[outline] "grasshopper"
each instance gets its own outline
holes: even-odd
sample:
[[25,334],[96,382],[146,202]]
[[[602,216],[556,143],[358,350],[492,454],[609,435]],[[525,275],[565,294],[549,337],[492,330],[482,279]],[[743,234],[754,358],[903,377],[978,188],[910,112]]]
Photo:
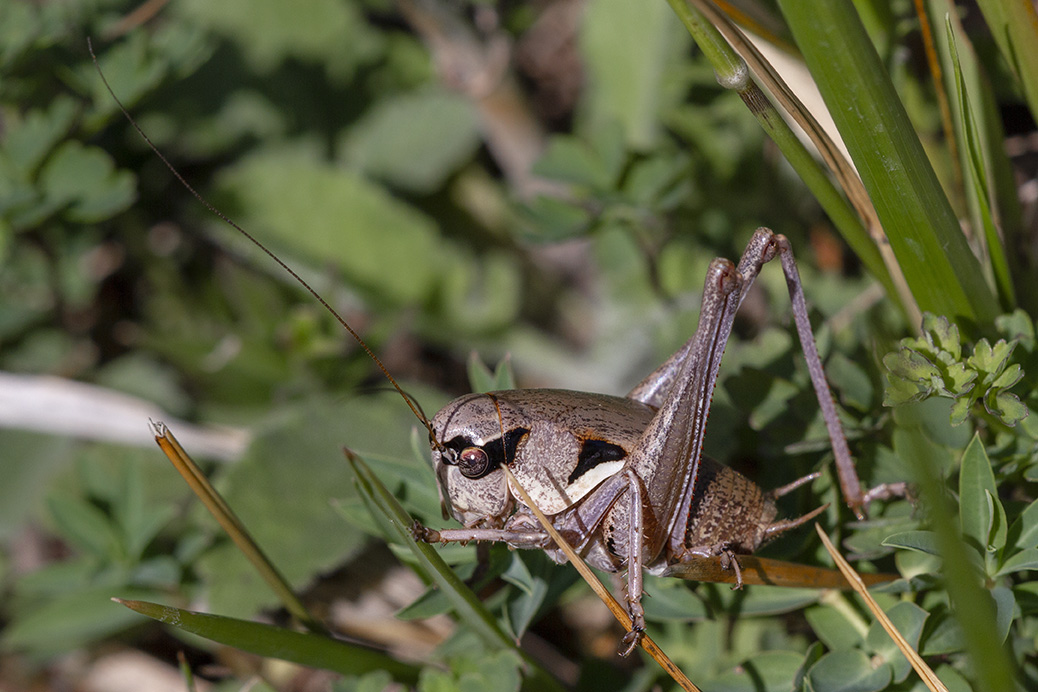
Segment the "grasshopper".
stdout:
[[739,307],[763,265],[778,257],[786,278],[796,328],[834,452],[842,492],[849,507],[861,518],[870,499],[889,495],[892,489],[878,488],[863,494],[816,348],[800,280],[788,239],[763,227],[755,232],[737,265],[719,257],[708,266],[698,327],[687,343],[624,397],[551,389],[525,389],[464,395],[448,404],[430,420],[403,390],[359,334],[300,276],[250,234],[215,208],[179,174],[131,117],[105,80],[105,86],[135,129],[177,178],[203,205],[260,248],[322,304],[368,354],[428,432],[434,470],[445,518],[452,515],[465,528],[436,530],[415,524],[414,536],[429,542],[499,541],[513,547],[543,550],[559,564],[567,559],[504,475],[505,466],[567,541],[592,565],[607,572],[627,571],[626,603],[633,624],[621,641],[620,653],[627,656],[642,639],[646,622],[641,604],[643,572],[660,574],[670,566],[693,558],[721,556],[722,565],[735,571],[737,588],[742,585],[737,555],[752,553],[768,540],[817,516],[825,505],[795,519],[778,519],[775,499],[818,477],[816,472],[768,493],[744,476],[702,454],[705,429],[722,356]]

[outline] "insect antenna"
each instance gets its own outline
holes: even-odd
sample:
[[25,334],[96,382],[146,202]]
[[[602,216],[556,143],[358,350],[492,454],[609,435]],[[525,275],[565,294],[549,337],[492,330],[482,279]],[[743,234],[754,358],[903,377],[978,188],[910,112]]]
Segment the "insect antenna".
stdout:
[[151,140],[134,119],[112,89],[100,67],[98,59],[94,52],[91,39],[87,37],[87,46],[94,65],[107,91],[129,122],[155,154],[190,194],[194,197],[209,211],[249,240],[293,278],[322,305],[351,336],[376,365],[385,377],[399,394],[416,417],[428,431],[431,443],[438,448],[442,446],[436,438],[431,423],[412,396],[406,393],[377,356],[361,337],[349,324],[312,286],[261,242],[218,209],[197,191],[179,172]]

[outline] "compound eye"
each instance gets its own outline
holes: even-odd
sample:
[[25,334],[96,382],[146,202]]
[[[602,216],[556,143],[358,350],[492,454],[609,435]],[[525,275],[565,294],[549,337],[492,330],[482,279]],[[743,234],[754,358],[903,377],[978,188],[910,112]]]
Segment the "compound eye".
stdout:
[[483,449],[476,447],[468,447],[460,453],[457,464],[462,475],[468,478],[477,478],[483,475],[486,471],[490,462],[488,455]]

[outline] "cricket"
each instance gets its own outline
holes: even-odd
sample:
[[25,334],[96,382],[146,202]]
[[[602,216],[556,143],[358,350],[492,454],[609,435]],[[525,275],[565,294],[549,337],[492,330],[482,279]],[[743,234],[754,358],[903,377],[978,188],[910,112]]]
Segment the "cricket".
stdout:
[[695,558],[719,557],[724,568],[735,572],[735,589],[742,586],[739,555],[749,555],[776,536],[801,526],[826,510],[825,504],[799,517],[779,517],[775,500],[818,477],[817,471],[768,491],[745,476],[702,454],[704,439],[721,361],[739,308],[764,265],[777,259],[787,283],[794,323],[827,431],[844,500],[857,517],[863,518],[870,501],[897,491],[886,487],[862,489],[813,337],[801,281],[788,239],[763,227],[756,230],[737,263],[720,257],[710,263],[704,283],[698,327],[685,344],[623,397],[558,389],[523,389],[463,395],[428,419],[355,330],[310,285],[263,244],[203,198],[167,160],[119,102],[127,118],[172,173],[201,203],[266,253],[329,311],[373,360],[427,432],[443,515],[459,521],[461,528],[434,529],[415,523],[413,536],[429,543],[484,541],[504,543],[514,548],[540,550],[560,564],[568,559],[540,523],[513,483],[525,490],[554,527],[588,564],[606,572],[626,572],[625,604],[632,623],[619,644],[619,655],[628,656],[644,638],[643,573],[660,574],[670,567]]

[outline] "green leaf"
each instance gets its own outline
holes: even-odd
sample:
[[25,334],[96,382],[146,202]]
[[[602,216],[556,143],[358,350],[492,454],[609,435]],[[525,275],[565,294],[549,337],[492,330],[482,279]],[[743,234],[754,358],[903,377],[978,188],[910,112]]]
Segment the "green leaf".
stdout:
[[680,580],[670,579],[650,579],[645,579],[644,592],[647,597],[642,600],[647,618],[652,621],[671,621],[688,622],[705,619],[710,612],[704,600]]
[[20,122],[16,121],[10,123],[4,135],[4,146],[0,153],[0,159],[3,163],[3,169],[23,180],[29,180],[60,140],[67,135],[77,114],[77,104],[66,93],[54,99],[45,109],[34,109],[29,111]]
[[579,185],[598,190],[610,190],[614,181],[612,175],[616,172],[607,170],[603,162],[588,143],[574,136],[557,135],[551,138],[547,149],[534,166],[533,172],[537,175],[557,181]]
[[999,642],[1004,644],[1007,638],[1015,616],[1019,616],[1019,609],[1017,605],[1014,592],[1006,586],[996,585],[991,590],[991,595],[995,603],[996,611],[996,624],[997,630],[1000,635]]
[[939,555],[936,533],[929,531],[908,531],[888,536],[882,543],[885,546],[912,550],[932,555]]
[[448,177],[470,158],[481,143],[478,119],[471,102],[462,96],[439,89],[430,89],[381,100],[365,113],[365,117],[348,131],[342,146],[342,157],[349,166],[394,185],[418,193],[430,193],[442,187]]
[[861,619],[856,614],[852,614],[843,609],[823,605],[805,610],[805,616],[812,630],[829,650],[853,649],[863,642],[864,636]]
[[79,497],[54,495],[46,499],[48,508],[63,538],[82,550],[104,561],[120,558],[120,544],[114,527],[108,516],[94,505]]
[[988,553],[1000,550],[1005,544],[1006,535],[1005,514],[997,495],[997,488],[990,462],[979,435],[975,435],[963,454],[959,487],[960,515],[960,526],[964,537],[972,539],[975,546]]
[[1016,572],[1030,570],[1038,570],[1038,548],[1030,547],[1015,553],[1005,561],[997,571],[996,576],[1002,576]]
[[[348,461],[356,476],[360,493],[377,513],[380,519],[399,541],[409,548],[423,571],[440,589],[448,599],[461,619],[492,649],[518,650],[516,645],[504,632],[498,623],[474,594],[458,577],[443,560],[430,544],[416,541],[412,533],[413,520],[358,456],[348,456]],[[527,665],[530,682],[548,690],[560,689],[559,684],[543,670],[519,651]]]
[[961,341],[958,326],[950,322],[946,316],[929,313],[924,313],[922,327],[927,339],[936,349],[931,355],[936,356],[939,351],[947,352],[955,362],[961,358]]
[[[884,659],[892,667],[894,683],[901,683],[906,679],[911,671],[911,665],[907,659],[879,622],[872,622],[865,642],[869,648]],[[911,647],[917,650],[923,628],[929,613],[912,602],[898,602],[885,611],[898,631],[902,634]]]
[[299,13],[297,7],[274,0],[226,0],[217,4],[200,0],[189,0],[178,4],[174,12],[222,33],[236,42],[257,72],[264,73],[271,71],[288,58],[295,58],[323,66],[331,77],[341,79],[351,76],[359,67],[375,59],[382,50],[382,36],[369,25],[360,6],[331,0],[314,0],[308,3],[306,13]]
[[322,161],[307,145],[297,145],[289,149],[267,150],[248,158],[222,173],[222,188],[233,193],[249,214],[241,223],[276,245],[322,265],[332,263],[358,284],[374,292],[381,298],[395,303],[418,302],[428,298],[449,254],[449,248],[438,235],[436,224],[426,216],[355,173],[339,170]]
[[613,126],[617,122],[622,124],[626,142],[636,149],[646,148],[654,142],[659,124],[657,114],[665,93],[663,77],[669,60],[683,45],[679,28],[672,22],[669,8],[662,3],[634,4],[618,0],[604,0],[590,5],[583,17],[579,39],[581,51],[587,73],[583,108],[592,131]]
[[1038,547],[1038,499],[1029,504],[1011,525],[1008,533],[1010,544],[1017,550],[1024,550]]
[[503,580],[516,586],[520,591],[519,596],[510,601],[508,608],[508,620],[514,637],[518,640],[523,636],[534,618],[544,603],[547,596],[549,587],[547,579],[548,575],[544,573],[543,569],[538,570],[536,576],[529,571],[523,557],[516,551],[512,556],[509,568],[501,575]]
[[[342,446],[345,442],[365,453],[375,450],[386,458],[394,458],[404,465],[412,478],[426,481],[431,474],[411,458],[407,431],[414,420],[397,395],[388,392],[384,395],[360,396],[341,402],[320,397],[279,408],[276,417],[259,430],[245,457],[221,476],[222,494],[268,556],[292,585],[302,587],[317,573],[329,570],[363,547],[367,539],[358,531],[342,531],[342,521],[329,503],[330,499],[355,498],[354,484],[343,459]],[[207,552],[197,566],[210,585],[210,606],[230,615],[244,617],[275,602],[275,596],[233,545],[227,543]],[[435,496],[431,486],[426,489]]]
[[285,660],[307,666],[336,672],[346,675],[359,675],[378,670],[386,670],[401,682],[415,682],[419,674],[416,668],[376,651],[319,635],[292,631],[270,625],[181,609],[142,601],[116,599],[122,605],[146,616],[215,642],[235,647],[261,656]]
[[808,679],[814,690],[821,692],[877,692],[888,686],[892,678],[891,669],[888,665],[873,666],[868,656],[860,649],[830,652],[822,657],[809,671]]
[[956,322],[965,319],[983,324],[991,322],[999,311],[991,289],[985,283],[979,263],[972,253],[887,72],[864,29],[854,4],[824,0],[780,0],[779,4],[867,190],[909,286],[921,309],[950,317]]
[[710,681],[708,689],[719,692],[788,692],[804,659],[798,654],[787,651],[765,651],[741,662],[736,670],[725,672]]
[[[80,588],[56,595],[26,613],[17,614],[6,626],[0,638],[0,648],[7,650],[29,651],[49,656],[63,654],[130,627],[139,618],[111,602],[111,595],[116,588],[111,586]],[[139,597],[157,597],[157,592],[122,589],[117,590]]]
[[40,174],[40,183],[48,200],[55,205],[66,207],[65,215],[72,221],[90,223],[105,220],[129,207],[136,198],[136,181],[132,173],[116,169],[111,157],[102,149],[95,147],[86,147],[76,141],[67,141],[58,147],[42,168]]
[[483,393],[493,391],[515,389],[514,374],[508,356],[499,362],[492,374],[489,369],[474,350],[467,361],[467,369],[470,386],[473,392]]

